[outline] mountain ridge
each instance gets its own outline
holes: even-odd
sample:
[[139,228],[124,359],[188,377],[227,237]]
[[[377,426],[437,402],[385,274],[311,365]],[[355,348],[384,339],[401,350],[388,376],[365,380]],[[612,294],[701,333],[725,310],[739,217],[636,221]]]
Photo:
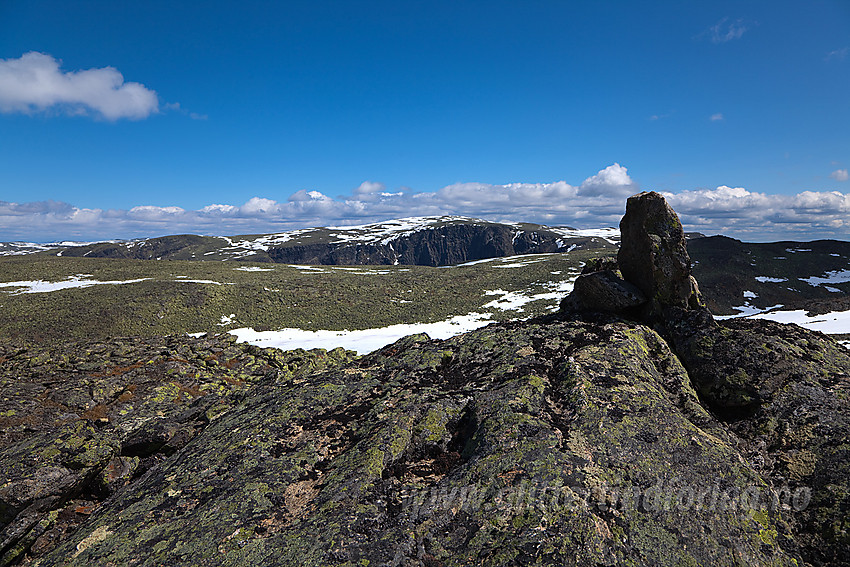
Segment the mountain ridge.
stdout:
[[520,254],[553,252],[565,249],[581,249],[610,248],[619,236],[615,229],[575,229],[568,227],[551,227],[530,223],[501,223],[461,216],[440,216],[436,217],[412,217],[350,227],[320,227],[261,235],[219,236],[177,235],[125,241],[107,241],[95,243],[54,244],[0,243],[0,255],[35,253],[77,257],[97,257],[132,259],[225,260],[327,265],[446,265],[482,259]]

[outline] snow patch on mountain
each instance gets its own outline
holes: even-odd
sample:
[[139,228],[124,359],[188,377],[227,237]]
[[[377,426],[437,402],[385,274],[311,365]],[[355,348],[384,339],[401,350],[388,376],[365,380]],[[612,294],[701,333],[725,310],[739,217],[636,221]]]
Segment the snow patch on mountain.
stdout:
[[234,329],[229,332],[237,337],[237,342],[245,342],[263,347],[273,347],[285,350],[299,348],[308,349],[317,348],[332,349],[338,347],[354,350],[360,354],[366,354],[411,334],[424,333],[435,339],[445,339],[485,326],[491,322],[492,315],[488,313],[471,313],[432,323],[398,324],[380,328],[353,330],[332,331],[326,330],[311,331],[293,328],[287,328],[274,331],[256,331],[251,328]]
[[814,286],[816,285],[831,284],[838,284],[850,282],[850,270],[836,270],[834,271],[826,272],[822,277],[815,276],[807,278],[798,278],[802,281]]
[[846,311],[836,311],[820,315],[808,315],[805,310],[795,310],[791,311],[774,311],[767,313],[754,314],[751,318],[760,319],[765,319],[782,323],[793,323],[808,329],[823,332],[829,334],[843,334],[850,333],[850,310]]
[[42,280],[6,282],[0,283],[0,288],[19,288],[6,292],[11,294],[30,293],[43,293],[75,288],[82,288],[97,285],[118,285],[136,283],[149,280],[152,278],[145,278],[126,280],[104,281],[85,279],[86,275],[79,274],[75,276],[70,276],[67,280],[55,282],[44,281]]
[[[549,230],[560,235],[565,239],[586,238],[599,238],[611,244],[618,245],[620,240],[620,229],[612,227],[592,229],[576,229],[565,227],[549,227]],[[563,246],[563,240],[559,241]]]

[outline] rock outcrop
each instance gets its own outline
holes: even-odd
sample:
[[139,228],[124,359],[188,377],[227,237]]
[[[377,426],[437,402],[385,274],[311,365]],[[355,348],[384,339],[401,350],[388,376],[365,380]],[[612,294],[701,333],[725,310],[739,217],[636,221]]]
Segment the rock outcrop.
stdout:
[[624,278],[640,289],[650,301],[648,316],[661,317],[667,308],[696,309],[703,305],[696,282],[691,273],[691,262],[687,251],[684,230],[676,214],[661,195],[655,192],[644,192],[627,199],[626,213],[620,223],[621,245],[617,255],[617,261]]
[[[612,318],[588,322],[553,319],[496,325],[442,342],[415,335],[352,362],[339,357],[312,372],[301,364],[328,359],[302,353],[297,360],[276,351],[186,338],[135,345],[119,363],[97,364],[96,345],[76,345],[85,356],[63,358],[47,351],[6,352],[5,407],[31,408],[15,427],[6,419],[2,446],[3,564],[64,565],[584,565],[589,564],[842,565],[847,557],[848,352],[828,338],[791,327],[749,330],[775,345],[775,361],[800,365],[774,387],[770,409],[729,422],[708,408],[668,343],[648,327]],[[72,399],[74,391],[107,407],[97,411],[87,399]],[[801,353],[819,357],[807,362]]]
[[589,263],[575,283],[574,290],[560,305],[563,312],[597,311],[619,313],[663,328],[669,319],[680,317],[682,311],[705,309],[695,278],[691,275],[691,263],[687,250],[684,230],[676,214],[661,195],[655,192],[644,192],[628,198],[625,214],[620,224],[621,242],[616,260],[607,259]]
[[574,291],[561,302],[561,310],[569,312],[593,311],[611,313],[637,313],[636,309],[646,303],[646,298],[642,291],[634,285],[624,280],[616,261],[612,258],[604,258],[591,261],[585,266],[574,284]]
[[235,405],[243,392],[260,381],[293,380],[304,374],[353,359],[353,351],[275,351],[237,344],[230,334],[204,338],[172,337],[149,339],[121,339],[84,343],[68,343],[47,347],[14,347],[0,343],[0,566],[13,565],[48,552],[75,531],[105,500],[123,491],[193,440],[201,431]]

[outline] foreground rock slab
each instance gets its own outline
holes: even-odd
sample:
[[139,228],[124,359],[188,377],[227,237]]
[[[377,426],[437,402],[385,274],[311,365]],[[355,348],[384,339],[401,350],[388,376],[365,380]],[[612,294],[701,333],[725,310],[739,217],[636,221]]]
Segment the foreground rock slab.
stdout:
[[[848,556],[846,518],[848,474],[839,456],[848,439],[848,399],[843,388],[850,370],[849,353],[827,338],[800,330],[750,329],[774,335],[779,359],[796,355],[802,339],[808,351],[831,360],[829,368],[812,359],[808,375],[790,374],[755,414],[726,421],[708,410],[681,363],[661,337],[646,326],[609,317],[582,321],[551,320],[495,325],[442,342],[415,335],[357,360],[313,372],[262,376],[185,444],[108,497],[56,548],[24,562],[40,565],[620,565],[771,565],[840,564]],[[778,417],[796,411],[811,423],[810,433],[784,430]],[[831,399],[828,428],[808,401]],[[26,438],[5,449],[21,452]],[[776,415],[776,426],[762,425]]]
[[25,347],[0,344],[0,558],[0,565],[9,565],[47,553],[76,530],[107,499],[132,485],[147,472],[157,467],[235,404],[241,394],[259,381],[284,379],[352,359],[353,351],[292,351],[285,353],[238,344],[230,334],[197,338],[178,336],[142,339],[134,338],[82,343],[70,342],[49,347]]

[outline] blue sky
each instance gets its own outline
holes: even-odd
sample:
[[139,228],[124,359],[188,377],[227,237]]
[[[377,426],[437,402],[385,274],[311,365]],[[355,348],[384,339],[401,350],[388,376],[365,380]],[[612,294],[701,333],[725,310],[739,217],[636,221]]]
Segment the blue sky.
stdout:
[[845,0],[665,2],[600,1],[432,2],[86,1],[0,0],[0,240],[104,239],[180,233],[257,233],[328,224],[353,224],[412,215],[457,214],[587,227],[616,225],[627,195],[642,190],[664,191],[688,228],[754,240],[850,238],[850,3]]

